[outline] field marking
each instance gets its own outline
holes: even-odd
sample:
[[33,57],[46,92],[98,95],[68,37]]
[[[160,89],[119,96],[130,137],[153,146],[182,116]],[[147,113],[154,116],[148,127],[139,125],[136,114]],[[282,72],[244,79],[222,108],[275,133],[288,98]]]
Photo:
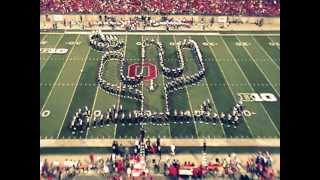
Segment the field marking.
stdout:
[[267,56],[276,67],[279,71],[280,70],[280,66],[279,65],[275,63],[274,59],[269,55],[270,54],[266,52],[266,51],[256,39],[252,36],[251,37],[256,43],[256,45],[257,43],[259,47]]
[[193,121],[194,124],[197,137],[198,138],[199,138],[198,131],[198,129],[193,115],[193,111],[192,106],[190,102],[190,98],[188,90],[189,89],[185,86],[186,91],[188,98],[189,108],[191,109],[191,113]]
[[[213,104],[214,108],[217,113],[218,115],[219,113],[219,112],[216,107],[216,105],[214,101],[209,87],[208,84],[206,76],[204,76],[205,83],[204,83],[207,88],[208,92],[208,93]],[[221,124],[222,123],[218,123],[220,127],[222,130],[224,137],[227,137],[223,127]],[[193,37],[189,36],[190,39]]]
[[[118,112],[120,103],[120,98],[121,100],[120,95],[121,94],[119,94],[116,107],[116,111]],[[118,121],[116,124],[115,122],[114,133],[113,137],[115,140],[116,136],[116,133]],[[121,88],[122,90],[121,84],[121,80],[120,82],[120,89],[119,93],[121,93]],[[118,114],[118,117],[120,117],[120,114]]]
[[[235,103],[237,103],[237,100],[233,91],[229,85],[229,83],[226,77],[222,68],[219,63],[215,63],[218,65],[221,72],[230,91],[233,97]],[[253,138],[254,136],[254,135],[251,129],[251,128],[248,123],[245,116],[243,116],[244,122],[245,122],[247,127],[248,127],[249,133],[250,133]],[[210,48],[212,54],[216,59],[216,56],[214,52],[214,51],[210,45],[209,49]],[[205,40],[208,42],[209,42],[206,36],[204,36]],[[222,39],[221,36],[220,38]],[[233,58],[233,55],[232,56]]]
[[[97,86],[94,100],[91,110],[92,116],[89,121],[89,125],[91,123],[91,119],[95,118],[94,117],[94,111],[93,113],[94,110],[97,97],[97,95],[99,91],[99,86]],[[86,131],[86,135],[85,138],[86,140],[90,129],[90,128]]]
[[[77,88],[74,88],[69,104],[67,108],[67,111],[66,112],[62,123],[58,134],[57,137],[58,138],[59,138],[61,131],[65,121],[67,115],[69,111],[70,106],[72,102],[73,98]],[[91,49],[89,48],[88,47],[88,51],[86,55],[81,69],[83,69],[86,64],[86,61],[90,53]],[[80,71],[77,81],[78,84],[79,82],[80,78],[82,74]]]
[[[144,109],[144,81],[142,78],[141,85],[142,98],[141,103],[141,109],[140,109],[142,113]],[[141,58],[141,65],[145,64],[144,63],[144,61],[145,57],[142,57]],[[142,76],[144,73],[143,74],[144,70],[143,72],[144,69],[142,65],[141,72],[142,70]],[[141,35],[141,41],[143,44],[143,35]],[[147,53],[143,54],[146,55],[146,54]],[[141,50],[142,52],[142,47]],[[140,55],[142,56],[142,54]]]
[[[101,32],[105,34],[120,35],[126,35],[124,34],[133,35],[197,35],[201,36],[206,35],[227,36],[232,36],[236,35],[245,36],[249,36],[252,34],[242,33],[244,34],[238,33],[231,34],[233,33],[227,34],[226,32],[226,34],[218,32],[201,32],[203,31],[195,32],[187,32],[189,31],[183,32],[129,32],[124,31],[120,32]],[[87,35],[91,34],[91,31],[65,31],[63,32],[40,32],[40,34],[83,34]],[[280,33],[273,33],[271,34],[265,33],[257,34],[259,33],[253,35],[260,36],[280,36]],[[254,32],[258,32],[256,31],[251,31]]]
[[[251,59],[262,73],[263,75],[274,90],[280,98],[280,93],[276,90],[271,82],[265,73],[261,68],[259,64],[255,62],[255,61],[251,54],[245,46],[241,47],[244,49]],[[236,38],[238,41],[242,41],[237,37],[236,35]]]
[[[66,59],[61,69],[60,70],[60,71],[54,83],[53,84],[53,85],[57,85],[56,84],[65,66],[68,61],[69,58],[72,53],[73,50],[75,46],[72,46],[72,47],[67,57],[66,58]],[[54,87],[52,88],[51,89],[45,101],[45,102],[42,107],[40,112],[42,112],[44,107],[45,107],[49,99],[54,88]],[[76,42],[80,36],[79,34],[76,39]]]
[[[125,42],[123,56],[125,59],[126,52],[127,38],[127,34],[125,37]],[[118,113],[121,98],[119,97],[121,97],[120,94],[119,94],[117,102],[117,106],[116,107]],[[116,138],[116,134],[117,126],[118,123],[115,123],[114,132],[114,140]],[[121,79],[120,82],[120,92],[118,93],[121,93],[122,86],[121,83]],[[119,113],[118,116],[120,116]]]
[[[165,95],[167,94],[168,95],[165,89],[165,82],[164,84],[165,80],[164,77],[162,72],[158,74],[161,74],[163,87]],[[169,127],[168,125],[169,131],[169,137],[172,138],[170,124],[170,120],[169,122]],[[160,41],[160,37],[158,34],[157,37],[158,41]],[[166,100],[167,100],[165,97],[165,102],[166,103]],[[158,60],[159,62],[160,65],[160,60]],[[169,107],[168,108],[169,110]],[[165,105],[167,104],[164,105],[167,106]]]
[[[245,75],[245,74],[241,68],[237,61],[233,55],[231,51],[226,43],[223,38],[220,37],[224,43],[224,44],[226,47],[226,48],[231,56],[233,57],[235,63],[238,67],[240,70],[245,80],[246,80],[247,84],[251,85],[249,86],[254,93],[254,89],[249,82],[249,81]],[[261,103],[257,103],[262,107],[266,114],[267,114],[268,118],[278,134],[280,137],[280,133],[278,129],[275,125],[268,112],[265,108],[263,104]]]
[[[271,42],[275,43],[275,41],[268,36],[266,36]],[[280,50],[280,46],[276,46],[279,50]],[[280,34],[279,35],[280,37]]]
[[[54,54],[49,54],[47,58],[46,58],[41,61],[45,61],[44,65],[43,63],[42,66],[40,68],[40,74],[42,70],[49,60],[49,58]],[[57,47],[64,36],[65,35],[61,35],[54,47],[54,48],[58,48]]]
[[[189,95],[188,88],[187,86],[183,87],[185,88],[188,98],[189,108],[190,108],[193,121],[197,137],[198,138],[199,138],[197,125],[196,124],[193,114],[193,110],[190,100],[191,99]],[[176,40],[175,35],[172,35],[174,40],[175,44],[177,43]]]
[[[280,148],[280,138],[265,138],[234,138],[230,139],[224,138],[206,139],[207,147],[269,147]],[[40,139],[40,147],[42,148],[49,147],[47,148],[58,147],[65,147],[67,143],[68,147],[106,147],[106,145],[112,144],[113,140],[108,138],[102,139],[97,139],[99,138],[85,140],[81,139],[46,139]],[[181,148],[192,145],[194,147],[203,147],[203,139],[193,139],[189,138],[185,139],[177,138],[161,138],[161,143],[163,147],[169,146],[173,144],[177,147],[181,147]],[[115,139],[118,143],[124,145],[122,146],[127,146],[131,147],[134,143],[135,139],[122,138],[120,139]]]
[[41,42],[41,41],[45,40],[49,34],[45,34],[40,40],[40,44]]
[[[209,93],[210,98],[213,104],[214,108],[218,115],[219,113],[217,109],[214,101],[210,90],[208,86],[207,80],[205,76],[205,79],[204,79],[206,83],[207,88]],[[222,123],[218,123],[220,126],[224,135],[224,137],[227,137],[223,127],[221,124]]]

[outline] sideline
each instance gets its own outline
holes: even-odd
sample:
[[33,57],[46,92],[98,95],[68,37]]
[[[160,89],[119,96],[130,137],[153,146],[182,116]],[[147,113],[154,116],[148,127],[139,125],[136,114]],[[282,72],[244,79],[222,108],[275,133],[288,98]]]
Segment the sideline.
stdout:
[[[40,148],[53,147],[102,147],[111,146],[114,140],[123,145],[124,146],[133,146],[135,143],[135,139],[40,139]],[[261,138],[257,139],[239,138],[225,139],[227,138],[219,138],[215,139],[206,139],[206,143],[208,147],[280,147],[280,138],[267,138],[265,139]],[[178,147],[202,147],[204,140],[202,139],[161,139],[162,146],[169,146],[173,144]],[[155,141],[155,138],[150,138],[151,141]]]

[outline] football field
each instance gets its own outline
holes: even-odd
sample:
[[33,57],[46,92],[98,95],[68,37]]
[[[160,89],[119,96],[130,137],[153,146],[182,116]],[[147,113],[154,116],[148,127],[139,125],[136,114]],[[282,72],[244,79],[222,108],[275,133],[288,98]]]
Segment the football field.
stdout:
[[[231,108],[241,99],[245,108],[245,116],[237,128],[230,127],[197,121],[192,121],[188,123],[176,123],[172,121],[167,125],[156,125],[149,123],[145,124],[146,136],[153,137],[161,136],[167,138],[280,138],[280,33],[270,34],[221,34],[217,35],[173,33],[162,35],[143,33],[129,34],[122,33],[117,37],[124,41],[124,54],[130,64],[141,63],[141,42],[145,39],[152,39],[159,40],[164,45],[166,61],[164,62],[166,66],[174,68],[178,66],[177,61],[176,43],[185,39],[190,38],[197,42],[202,54],[206,69],[205,78],[196,84],[169,94],[168,99],[169,111],[180,110],[193,112],[200,109],[201,104],[208,99],[213,105],[213,113],[230,112]],[[118,108],[121,104],[125,112],[142,109],[159,112],[165,112],[165,95],[164,86],[168,80],[163,75],[160,67],[157,49],[153,46],[147,46],[145,62],[156,66],[156,77],[151,81],[146,79],[138,88],[143,91],[144,100],[142,104],[138,101],[108,94],[98,87],[96,83],[97,64],[104,53],[92,49],[89,45],[88,34],[41,33],[40,38],[40,139],[83,138],[93,139],[100,138],[134,138],[139,134],[140,125],[124,125],[120,123],[102,127],[91,128],[79,135],[73,135],[69,127],[71,120],[78,109],[86,106],[93,112],[105,112],[114,105]],[[121,86],[120,73],[120,61],[112,60],[105,66],[103,76],[106,81]],[[189,49],[182,49],[185,61],[184,68],[184,75],[190,75],[198,72],[198,65]],[[55,53],[56,49],[67,49],[67,51]],[[156,89],[152,91],[149,89],[151,82]],[[147,68],[144,75],[148,76]]]

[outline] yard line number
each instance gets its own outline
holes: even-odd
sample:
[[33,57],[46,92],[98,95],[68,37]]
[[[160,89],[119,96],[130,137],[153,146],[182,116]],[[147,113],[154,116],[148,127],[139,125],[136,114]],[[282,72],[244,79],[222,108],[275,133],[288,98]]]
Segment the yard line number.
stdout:
[[68,49],[64,48],[40,48],[40,54],[66,54],[68,51]]

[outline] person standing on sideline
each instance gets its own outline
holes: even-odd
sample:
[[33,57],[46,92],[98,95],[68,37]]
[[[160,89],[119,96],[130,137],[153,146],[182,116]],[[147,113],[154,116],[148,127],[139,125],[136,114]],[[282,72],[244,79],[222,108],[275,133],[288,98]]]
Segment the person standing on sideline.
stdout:
[[204,138],[203,147],[203,153],[206,153],[206,147],[207,149],[206,141]]
[[144,142],[145,132],[144,127],[143,129],[143,125],[140,129],[140,142]]
[[175,154],[175,145],[172,144],[171,147],[171,155],[174,156]]

